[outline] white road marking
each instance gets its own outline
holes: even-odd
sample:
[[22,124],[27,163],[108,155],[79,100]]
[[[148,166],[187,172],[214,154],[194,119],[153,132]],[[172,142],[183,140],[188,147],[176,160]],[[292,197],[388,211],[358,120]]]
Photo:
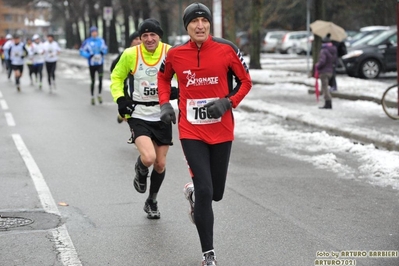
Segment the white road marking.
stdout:
[[[32,179],[42,205],[45,211],[59,215],[60,213],[50,191],[42,174],[39,168],[26,146],[19,134],[13,134],[12,136],[16,146],[22,158],[23,159]],[[82,264],[78,257],[77,253],[67,230],[65,224],[55,229],[51,230],[53,236],[58,258],[61,263],[66,266],[81,266]]]
[[0,92],[0,98],[3,98],[3,95],[1,91]]
[[7,113],[4,113],[8,126],[15,126],[16,124],[14,119],[11,113],[9,112],[5,112]]
[[0,105],[3,110],[8,110],[9,109],[8,106],[7,102],[3,99],[1,100],[0,101]]

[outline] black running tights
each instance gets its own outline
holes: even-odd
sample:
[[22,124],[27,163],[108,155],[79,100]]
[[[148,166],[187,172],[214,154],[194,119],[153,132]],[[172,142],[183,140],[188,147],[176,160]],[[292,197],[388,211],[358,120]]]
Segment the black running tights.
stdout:
[[47,62],[45,63],[47,72],[48,80],[49,85],[51,85],[51,80],[55,81],[55,74],[56,66],[56,62]]
[[223,198],[229,161],[232,144],[232,141],[210,145],[198,140],[181,139],[181,143],[188,165],[190,169],[195,190],[195,194],[194,217],[201,244],[202,251],[204,252],[213,249],[213,232],[214,218],[212,206],[212,200],[219,201]]
[[91,66],[89,67],[91,80],[91,96],[94,96],[95,77],[95,73],[98,72],[99,85],[98,88],[98,93],[101,94],[102,90],[103,69],[103,65],[98,65],[94,66]]

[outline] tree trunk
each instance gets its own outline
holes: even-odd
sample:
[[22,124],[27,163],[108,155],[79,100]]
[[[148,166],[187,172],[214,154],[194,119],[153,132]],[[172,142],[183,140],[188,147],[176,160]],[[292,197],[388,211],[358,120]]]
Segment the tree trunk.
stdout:
[[[325,20],[325,7],[324,0],[316,0],[318,1],[313,1],[313,16],[314,20],[312,21],[321,20]],[[314,35],[314,40],[312,44],[312,56],[313,60],[312,75],[314,75],[314,65],[318,62],[320,50],[321,48],[321,39],[323,38],[316,35]]]
[[169,30],[169,14],[170,12],[169,7],[165,1],[163,0],[159,1],[157,1],[158,3],[160,19],[160,23],[164,33],[163,36],[163,41],[167,43],[168,42]]
[[234,1],[228,0],[222,0],[222,19],[223,17],[222,24],[222,30],[223,28],[222,36],[227,39],[234,43],[235,43],[236,39],[236,29],[235,16]]
[[68,17],[65,21],[65,32],[66,44],[66,48],[70,49],[74,48],[74,41],[73,26],[72,22]]
[[129,36],[134,32],[131,32],[130,27],[130,22],[129,20],[131,12],[130,5],[127,1],[123,1],[121,2],[122,6],[124,21],[124,32],[125,48],[126,48],[130,47]]
[[264,1],[258,0],[252,0],[251,3],[251,28],[249,36],[250,50],[250,61],[249,68],[254,69],[261,69],[260,58],[260,37],[261,21],[262,15],[261,17],[262,3]]

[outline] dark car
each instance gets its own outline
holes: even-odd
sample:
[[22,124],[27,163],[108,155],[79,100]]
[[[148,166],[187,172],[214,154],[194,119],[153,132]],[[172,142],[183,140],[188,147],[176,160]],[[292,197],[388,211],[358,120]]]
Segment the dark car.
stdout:
[[397,51],[397,29],[392,29],[382,32],[364,45],[353,47],[348,49],[348,53],[342,57],[343,62],[346,69],[346,73],[350,76],[368,79],[377,78],[381,72],[397,71],[396,59]]

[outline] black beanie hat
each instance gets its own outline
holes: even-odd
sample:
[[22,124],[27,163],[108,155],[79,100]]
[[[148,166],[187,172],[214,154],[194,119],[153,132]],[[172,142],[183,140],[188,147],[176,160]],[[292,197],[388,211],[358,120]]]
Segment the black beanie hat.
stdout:
[[139,33],[140,32],[136,31],[134,32],[130,35],[128,41],[129,39],[129,44],[135,39],[138,37],[140,37]]
[[212,16],[210,11],[208,7],[201,3],[196,2],[196,3],[191,4],[184,10],[183,19],[184,26],[186,30],[189,23],[194,19],[198,17],[204,17],[209,20],[210,23],[212,20]]
[[323,38],[322,39],[322,43],[326,43],[331,42],[330,38],[331,34],[329,33]]
[[139,35],[141,38],[141,35],[147,32],[152,32],[156,33],[161,39],[163,36],[163,31],[161,27],[159,22],[157,20],[151,18],[144,20],[139,26]]

